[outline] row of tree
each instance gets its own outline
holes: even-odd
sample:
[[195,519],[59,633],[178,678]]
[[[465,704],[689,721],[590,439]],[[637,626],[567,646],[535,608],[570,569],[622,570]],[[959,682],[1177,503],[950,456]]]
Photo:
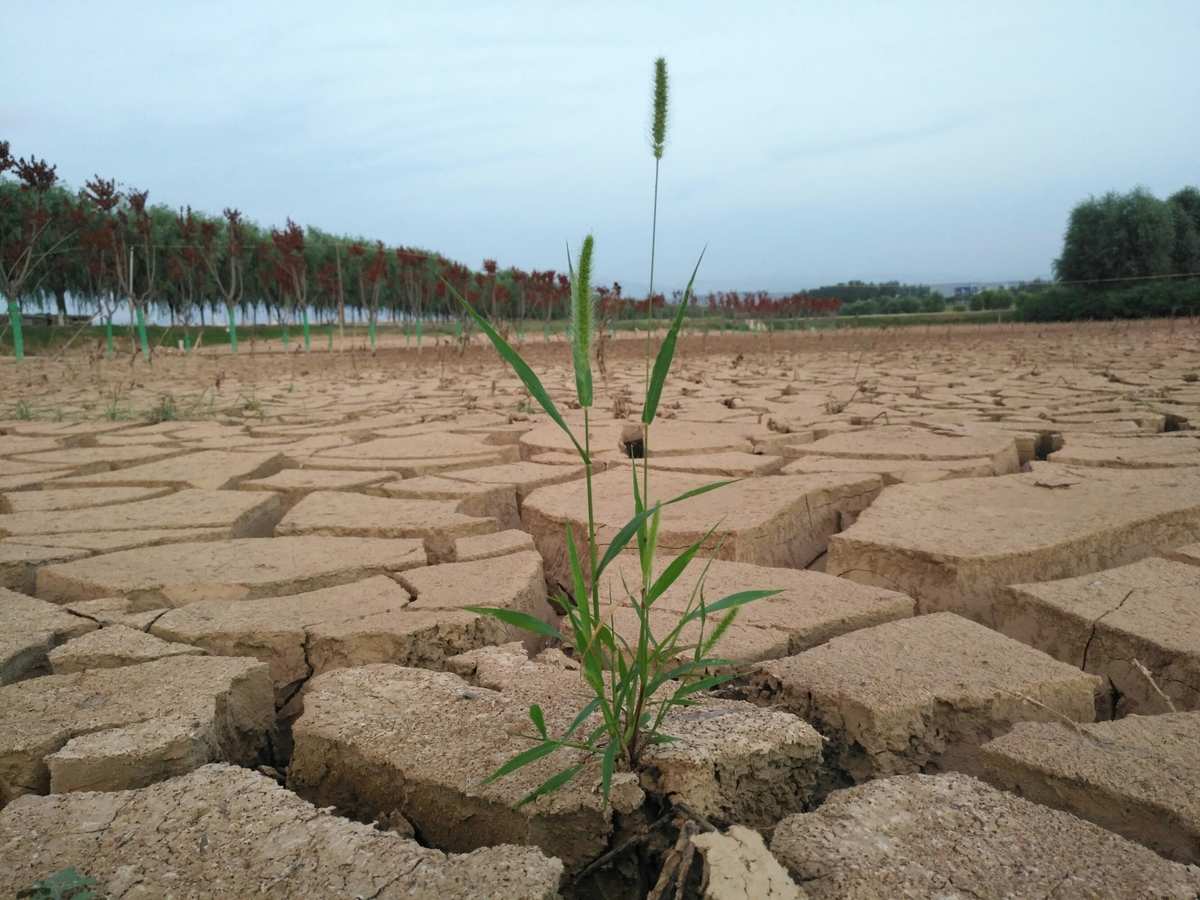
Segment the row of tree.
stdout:
[[[68,303],[92,320],[109,321],[125,303],[137,324],[151,319],[184,325],[235,320],[236,310],[244,321],[264,310],[268,321],[285,325],[308,320],[310,313],[324,321],[345,323],[347,312],[374,325],[381,317],[408,322],[447,319],[460,315],[456,292],[497,320],[558,319],[569,313],[569,277],[555,271],[526,271],[485,260],[478,271],[428,250],[330,233],[289,220],[281,227],[262,228],[231,207],[218,216],[151,203],[147,191],[121,187],[114,180],[95,177],[75,192],[60,182],[54,166],[41,159],[13,157],[8,142],[0,142],[0,288],[15,316],[24,303],[53,308],[62,321],[69,315]],[[742,318],[836,315],[842,300],[832,295],[721,292],[710,295],[697,311]],[[595,289],[600,315],[609,322],[664,313],[669,301],[661,292],[645,299],[626,298],[619,283]]]
[[[77,310],[108,320],[126,302],[139,322],[150,316],[184,324],[241,312],[246,318],[263,308],[270,320],[286,324],[307,319],[311,311],[326,321],[345,322],[347,309],[374,324],[381,316],[417,320],[447,318],[459,314],[455,291],[497,318],[556,317],[566,315],[570,286],[566,274],[501,267],[487,259],[478,271],[431,251],[329,233],[288,220],[282,227],[265,228],[247,220],[237,209],[227,208],[218,216],[150,203],[148,191],[119,187],[114,180],[95,177],[76,192],[59,183],[54,166],[40,159],[13,157],[7,142],[0,142],[0,290],[12,306],[53,304],[60,318],[68,315],[68,298]],[[605,292],[620,298],[619,284]]]

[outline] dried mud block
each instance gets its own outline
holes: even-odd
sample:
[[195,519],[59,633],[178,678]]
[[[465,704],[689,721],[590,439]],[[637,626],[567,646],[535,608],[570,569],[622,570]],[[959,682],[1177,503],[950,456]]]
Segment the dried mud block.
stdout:
[[421,538],[431,561],[452,559],[454,541],[460,537],[489,533],[499,530],[496,520],[466,515],[457,511],[455,504],[442,501],[402,500],[331,491],[319,491],[308,495],[293,507],[276,526],[275,533],[281,536],[319,535],[336,537],[405,538]]
[[70,468],[77,475],[95,474],[162,460],[181,455],[188,451],[178,448],[133,446],[129,447],[78,447],[50,450],[16,456],[15,461],[43,465],[47,468]]
[[705,698],[699,705],[671,712],[663,730],[677,740],[646,751],[641,785],[649,792],[682,803],[714,822],[725,824],[737,823],[760,829],[769,829],[785,816],[808,809],[815,796],[822,765],[823,739],[808,723],[784,711],[760,708],[743,702]]
[[69,613],[56,605],[24,595],[0,587],[0,685],[8,684],[27,678],[50,673],[48,655],[53,648],[65,641],[86,634],[98,626],[93,620]]
[[350,445],[322,450],[307,459],[307,466],[344,469],[363,468],[392,470],[408,477],[417,477],[443,471],[515,462],[520,458],[517,445],[494,445],[474,436],[445,432],[417,434],[403,437],[382,437]]
[[49,653],[49,663],[54,674],[63,675],[98,668],[115,668],[143,663],[171,656],[202,655],[204,651],[197,647],[165,641],[137,629],[121,625],[112,625],[89,633],[59,646]]
[[993,475],[1018,472],[1020,465],[1015,439],[1010,435],[997,432],[977,432],[957,434],[939,433],[928,429],[903,425],[883,426],[832,434],[810,443],[793,445],[789,450],[789,455],[887,461],[943,462],[983,458],[990,461]]
[[517,610],[551,622],[555,617],[547,602],[540,558],[534,551],[474,562],[448,564],[414,569],[396,576],[413,600],[401,610],[375,613],[338,621],[321,622],[309,629],[308,659],[314,673],[374,663],[392,663],[412,667],[442,669],[450,658],[484,646],[525,638],[532,647],[541,642],[496,620],[464,610],[467,605],[481,605]]
[[385,471],[293,468],[280,471],[268,477],[244,481],[239,484],[240,490],[261,491],[273,491],[284,495],[292,502],[314,491],[354,491],[366,489],[394,478],[395,472]]
[[[1151,557],[1129,565],[1064,580],[1011,586],[995,604],[997,627],[1001,632],[1104,679],[1099,709],[1100,716],[1167,712],[1169,701],[1182,710],[1200,709],[1200,567]],[[1150,672],[1149,678],[1138,668],[1138,662]]]
[[1200,481],[1182,470],[1077,469],[1038,463],[1032,473],[995,478],[945,481],[931,484],[890,486],[850,527],[830,540],[827,572],[857,581],[884,585],[915,597],[920,612],[952,610],[989,625],[994,623],[993,605],[1007,585],[1067,578],[1131,562],[1195,541],[1200,535]]
[[194,646],[219,656],[254,657],[270,666],[277,706],[282,706],[315,669],[309,658],[311,631],[317,625],[341,623],[405,608],[411,600],[409,593],[391,578],[379,575],[365,580],[293,595],[252,600],[199,602],[166,612],[149,626],[152,634],[165,640]]
[[557,898],[562,865],[535,850],[504,845],[459,856],[428,849],[407,838],[322,812],[260,774],[233,766],[212,764],[141,790],[23,798],[0,811],[0,845],[5,851],[5,865],[0,868],[0,892],[10,896],[56,870],[71,867],[96,879],[109,897],[373,897],[377,900],[499,898]]
[[87,509],[17,513],[0,516],[0,533],[10,537],[71,533],[208,528],[223,528],[228,537],[264,537],[269,535],[282,510],[279,498],[273,495],[262,495],[239,492],[189,489],[152,499]]
[[[915,603],[910,597],[886,589],[857,583],[808,570],[777,568],[720,560],[694,560],[655,602],[654,610],[677,615],[695,603],[702,575],[705,602],[712,603],[727,595],[747,590],[779,590],[778,594],[741,607],[733,628],[764,630],[784,637],[784,655],[798,653],[853,630],[913,616]],[[621,554],[602,575],[601,601],[621,606],[628,603],[625,585],[635,589],[640,582],[640,566],[634,554]],[[661,573],[670,561],[662,556],[655,561],[654,573]],[[722,644],[718,655],[727,655],[728,646]]]
[[779,474],[784,467],[785,459],[780,456],[763,455],[741,451],[727,451],[701,454],[689,454],[677,456],[655,456],[653,452],[648,466],[653,470],[676,471],[723,477],[746,477]]
[[507,484],[493,485],[453,480],[447,477],[431,475],[387,482],[369,491],[391,498],[436,501],[454,501],[458,512],[468,515],[495,519],[499,527],[505,529],[519,529],[520,523],[515,487]]
[[[877,476],[845,476],[820,474],[804,476],[772,476],[742,480],[662,509],[658,540],[663,551],[681,551],[717,525],[702,547],[701,554],[758,565],[802,568],[824,552],[830,537],[843,526],[842,518],[859,513],[875,498],[882,484]],[[546,562],[547,576],[552,584],[568,585],[570,579],[564,528],[570,527],[578,547],[586,544],[586,512],[582,482],[541,488],[528,496],[522,506],[522,520]],[[608,543],[631,517],[635,505],[628,471],[613,470],[594,477],[595,514],[600,544]],[[712,482],[707,476],[661,471],[653,480],[654,498],[670,498]]]
[[254,760],[274,719],[268,668],[255,660],[196,656],[175,656],[137,665],[36,678],[0,688],[0,801],[7,803],[21,794],[93,790],[118,790],[140,786],[185,772],[199,764],[220,760],[246,764]]
[[1200,870],[1163,859],[1151,851],[1071,815],[1012,796],[963,774],[909,775],[879,780],[833,794],[817,811],[787,818],[774,830],[771,851],[812,898],[925,897],[983,898],[1052,897],[1107,898],[1148,897],[1192,900],[1200,889]]
[[1064,448],[1049,455],[1049,462],[1072,465],[1140,469],[1200,466],[1200,440],[1182,432],[1175,435],[1103,439],[1083,437],[1070,440]]
[[161,608],[214,599],[250,599],[313,590],[425,565],[426,558],[421,541],[362,538],[287,537],[176,544],[112,553],[40,569],[38,575],[38,597],[60,603],[118,596],[132,597],[139,609]]
[[61,563],[88,556],[88,552],[82,549],[47,546],[0,541],[0,588],[6,588],[32,595],[35,590],[37,569],[41,566],[56,563]]
[[0,498],[0,510],[6,513],[34,512],[88,508],[149,499],[167,494],[172,489],[165,487],[139,487],[59,488],[55,487],[36,491],[24,491],[7,494]]
[[[521,807],[518,801],[579,754],[569,750],[547,757],[487,786],[482,781],[500,764],[530,745],[520,737],[528,722],[525,699],[468,684],[454,674],[388,665],[374,665],[331,672],[313,679],[305,693],[304,712],[294,725],[295,748],[288,774],[288,786],[319,807],[331,806],[355,818],[371,820],[395,810],[409,820],[430,845],[458,853],[503,843],[535,845],[573,870],[607,851],[613,828],[613,807],[601,808],[598,762],[560,790]],[[579,695],[550,693],[544,707],[547,726],[552,732],[564,731],[584,702]]]
[[985,458],[970,458],[958,460],[927,461],[923,460],[891,460],[857,459],[821,456],[803,456],[788,463],[782,470],[782,474],[804,474],[826,472],[847,474],[856,473],[878,474],[886,485],[905,483],[924,483],[959,478],[987,477],[995,474],[993,462]]
[[508,628],[494,619],[459,610],[418,610],[410,607],[403,610],[319,623],[308,628],[307,657],[314,674],[379,663],[389,663],[417,668],[441,670],[450,658],[468,651],[508,640]]
[[1145,845],[1170,859],[1195,865],[1200,861],[1200,712],[1131,717],[1083,726],[1076,730],[1059,723],[1024,723],[982,747],[983,775],[990,783],[1038,803],[1061,809]]
[[445,478],[485,485],[506,485],[514,487],[519,503],[536,488],[578,480],[584,478],[584,470],[581,464],[571,467],[559,465],[549,465],[526,461],[497,466],[457,470],[446,473]]
[[459,538],[454,542],[454,561],[463,562],[492,558],[522,551],[533,551],[535,547],[532,537],[526,532],[516,529],[510,529],[490,534]]
[[1092,722],[1097,678],[970,621],[947,612],[892,622],[843,635],[797,655],[760,664],[750,678],[747,696],[793,713],[812,723],[829,740],[828,759],[834,770],[853,782],[916,771],[977,768],[978,745],[1009,730],[1016,722],[1064,717],[1081,722]]
[[[406,571],[396,577],[414,597],[411,607],[412,611],[461,610],[469,606],[497,607],[526,613],[550,624],[556,622],[557,616],[548,603],[542,560],[537,552],[531,550],[489,559],[449,563]],[[530,637],[529,633],[509,626],[507,641]]]
[[704,872],[702,878],[704,900],[803,900],[807,896],[794,882],[787,871],[769,851],[759,833],[740,825],[733,825],[725,833],[705,832],[690,839],[704,860]]
[[107,532],[65,532],[50,534],[19,535],[8,539],[1,546],[12,544],[25,544],[66,550],[87,551],[79,553],[79,558],[94,553],[105,553],[173,543],[221,540],[228,538],[228,530],[223,528],[170,528],[166,529],[136,529]]

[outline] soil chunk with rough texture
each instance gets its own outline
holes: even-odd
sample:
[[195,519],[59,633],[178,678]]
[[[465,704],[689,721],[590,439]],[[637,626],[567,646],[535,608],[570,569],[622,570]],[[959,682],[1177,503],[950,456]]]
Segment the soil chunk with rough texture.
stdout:
[[985,779],[1032,801],[1064,810],[1145,845],[1174,860],[1194,864],[1200,861],[1200,712],[1147,716],[1133,715],[1120,720],[1080,726],[1077,730],[1060,723],[1024,723],[982,747]]
[[439,501],[399,500],[335,491],[317,491],[306,496],[284,516],[274,530],[280,536],[319,535],[341,537],[361,536],[375,538],[421,538],[424,543],[431,560],[447,560],[453,556],[453,542],[460,537],[494,532],[498,529],[495,520],[465,515],[456,510],[455,504]]
[[38,596],[59,603],[119,596],[133,596],[141,609],[161,608],[212,599],[242,599],[289,594],[341,584],[425,565],[426,558],[421,541],[361,538],[287,537],[264,540],[243,540],[177,544],[119,552],[42,568],[38,574]]
[[927,484],[890,486],[844,531],[830,539],[827,572],[861,582],[880,584],[915,597],[920,612],[955,611],[989,625],[994,624],[993,604],[1008,585],[1065,578],[1123,565],[1200,539],[1200,480],[1182,470],[1075,469],[1039,462],[1031,473],[986,479],[960,479]]
[[797,655],[760,664],[750,678],[749,695],[807,719],[830,740],[829,762],[851,782],[932,769],[976,769],[979,744],[1008,731],[1016,722],[1064,717],[1088,723],[1094,719],[1094,696],[1097,678],[968,620],[946,612],[887,623],[846,634]]
[[1153,557],[1129,565],[1064,580],[1012,586],[996,603],[997,629],[1060,660],[1102,677],[1105,681],[1100,710],[1103,716],[1167,712],[1173,703],[1180,710],[1200,709],[1200,568]]
[[563,865],[533,849],[499,845],[459,856],[424,848],[410,839],[322,812],[255,771],[215,763],[142,790],[23,798],[0,812],[0,841],[6,864],[0,868],[0,892],[9,897],[56,870],[69,866],[96,879],[110,897],[371,897],[383,900],[414,898],[464,899],[482,897],[556,899]]
[[139,630],[120,625],[113,625],[89,633],[57,647],[48,656],[53,673],[61,675],[97,668],[114,668],[138,664],[167,657],[187,655],[192,656],[204,654],[202,649],[190,645],[165,641]]
[[74,790],[117,790],[140,786],[187,771],[205,763],[220,760],[248,764],[255,759],[275,718],[267,666],[250,659],[173,656],[142,664],[31,679],[0,688],[0,803],[27,793],[58,793]]
[[[851,476],[819,474],[800,476],[771,476],[742,480],[663,508],[657,537],[662,552],[680,551],[701,538],[715,525],[716,529],[706,540],[700,553],[725,559],[768,566],[803,568],[823,553],[830,537],[843,527],[844,517],[855,515],[870,504],[882,485],[877,475]],[[586,518],[582,482],[541,488],[528,495],[522,506],[522,519],[546,562],[548,579],[555,584],[570,584],[564,530],[571,528],[577,547],[586,546]],[[600,544],[608,544],[632,516],[634,505],[630,473],[615,469],[594,477],[595,514]],[[666,500],[711,483],[707,476],[662,471],[653,478],[653,500]]]
[[1194,900],[1200,888],[1200,870],[1162,859],[1154,852],[1075,817],[1007,794],[961,773],[936,776],[909,775],[883,779],[835,793],[817,811],[791,817],[778,824],[771,842],[771,850],[812,898],[938,897],[1010,898],[1039,897],[1119,898],[1148,897]]
[[98,627],[95,621],[79,615],[74,615],[56,605],[5,589],[0,587],[0,686],[51,672],[48,655],[54,647],[72,638],[80,637]]

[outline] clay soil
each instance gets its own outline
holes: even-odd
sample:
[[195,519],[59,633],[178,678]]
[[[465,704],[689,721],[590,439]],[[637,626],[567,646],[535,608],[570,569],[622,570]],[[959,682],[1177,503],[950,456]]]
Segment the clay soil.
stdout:
[[[532,701],[560,728],[586,700],[568,642],[538,640],[467,611],[469,605],[504,606],[559,624],[556,596],[567,584],[564,534],[583,535],[583,472],[560,435],[485,341],[426,340],[420,349],[384,329],[375,353],[355,339],[286,350],[278,343],[106,359],[98,346],[0,363],[0,859],[0,892],[7,896],[65,868],[97,878],[102,896],[247,896],[749,897],[928,896],[1195,896],[1200,889],[1200,779],[1194,756],[1200,711],[1200,321],[1008,325],[684,335],[648,446],[662,493],[729,476],[740,481],[663,515],[661,549],[677,552],[720,523],[701,553],[713,557],[712,591],[780,587],[781,595],[745,611],[725,637],[735,680],[673,722],[679,742],[618,780],[611,806],[599,804],[593,765],[567,791],[526,807],[516,801],[560,765],[487,786],[482,777],[528,743],[517,736]],[[632,514],[627,467],[647,446],[638,422],[646,340],[625,335],[600,341],[592,419],[602,542]],[[534,335],[519,346],[573,426],[582,429],[566,345]],[[613,575],[605,602],[617,630],[635,635],[638,622]],[[652,622],[662,629],[689,600],[685,588],[665,595]],[[1034,847],[1025,827],[1050,829],[1063,841]]]

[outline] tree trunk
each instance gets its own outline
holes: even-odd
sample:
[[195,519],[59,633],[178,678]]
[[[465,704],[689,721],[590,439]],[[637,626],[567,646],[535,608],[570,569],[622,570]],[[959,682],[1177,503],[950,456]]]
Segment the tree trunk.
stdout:
[[65,297],[65,289],[58,286],[55,290],[55,295],[57,310],[57,319],[60,326],[66,324],[67,316],[68,315]]

